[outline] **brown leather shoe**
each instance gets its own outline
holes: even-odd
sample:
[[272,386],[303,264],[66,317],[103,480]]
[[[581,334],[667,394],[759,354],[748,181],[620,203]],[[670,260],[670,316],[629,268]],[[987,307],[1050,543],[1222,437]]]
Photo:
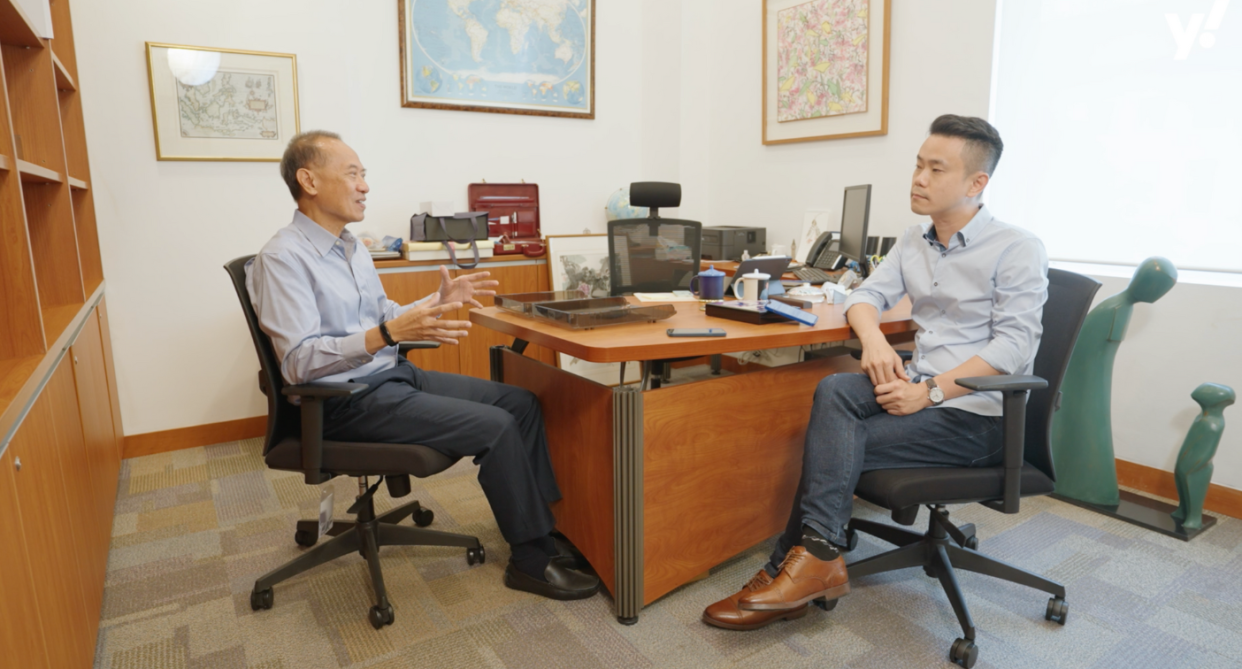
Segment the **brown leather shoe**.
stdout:
[[849,593],[848,577],[843,556],[827,562],[816,558],[800,546],[795,546],[788,553],[777,576],[766,586],[745,594],[739,599],[738,608],[747,611],[784,611],[805,605],[815,599],[822,597],[828,600],[835,600]]
[[773,579],[762,569],[738,592],[705,608],[702,619],[707,624],[730,630],[752,630],[760,628],[778,620],[792,620],[804,616],[808,609],[806,605],[789,610],[775,611],[745,611],[738,608],[737,604],[740,597],[770,584]]

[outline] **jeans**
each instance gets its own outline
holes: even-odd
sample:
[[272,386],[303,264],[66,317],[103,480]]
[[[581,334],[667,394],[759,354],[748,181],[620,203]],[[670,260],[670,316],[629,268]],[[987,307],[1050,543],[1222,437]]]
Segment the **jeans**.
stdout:
[[525,389],[467,376],[421,370],[402,357],[395,368],[349,381],[369,384],[367,389],[349,398],[332,398],[325,403],[324,438],[330,441],[419,444],[453,457],[472,457],[479,467],[478,480],[507,543],[516,544],[547,536],[556,526],[549,504],[562,498],[550,460],[540,404],[535,395]]
[[851,516],[854,490],[862,473],[875,470],[914,467],[956,467],[995,466],[1003,460],[1002,417],[979,415],[953,408],[928,408],[908,416],[894,416],[885,412],[877,402],[872,383],[866,374],[837,374],[824,378],[817,387],[805,440],[801,477],[786,529],[779,539],[766,568],[773,577],[789,549],[802,543],[803,525],[809,526],[838,547],[847,545],[845,530]]

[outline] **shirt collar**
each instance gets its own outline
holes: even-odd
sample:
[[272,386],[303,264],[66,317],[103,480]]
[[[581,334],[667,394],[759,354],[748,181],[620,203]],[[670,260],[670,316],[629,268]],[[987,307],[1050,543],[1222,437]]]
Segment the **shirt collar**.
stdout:
[[343,240],[345,244],[352,245],[356,240],[348,230],[343,230],[340,237],[335,237],[300,211],[296,209],[293,219],[293,224],[306,238],[321,257],[326,256],[337,242]]
[[[985,205],[981,205],[976,214],[967,225],[955,234],[962,246],[968,246],[970,242],[977,238],[984,228],[993,221],[993,217]],[[938,238],[936,234],[934,224],[928,222],[923,237],[930,242],[938,243]]]

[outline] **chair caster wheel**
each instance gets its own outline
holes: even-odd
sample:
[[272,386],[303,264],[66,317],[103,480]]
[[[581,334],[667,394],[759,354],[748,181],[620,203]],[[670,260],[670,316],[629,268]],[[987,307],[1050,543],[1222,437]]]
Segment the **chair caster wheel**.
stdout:
[[467,549],[467,561],[468,565],[472,566],[476,564],[484,564],[486,560],[485,548],[481,545],[476,548]]
[[930,578],[938,578],[938,577],[934,569],[930,566],[924,566],[923,570],[926,576]]
[[319,538],[318,533],[304,530],[296,530],[294,540],[300,546],[309,548],[315,546]]
[[971,641],[963,638],[958,638],[951,647],[949,655],[950,661],[968,669],[974,666],[978,657],[978,646]]
[[425,507],[421,507],[413,515],[414,523],[419,527],[426,527],[432,524],[434,520],[434,511]]
[[274,603],[274,594],[271,588],[262,591],[256,590],[252,591],[250,598],[250,604],[253,611],[268,610],[272,608]]
[[978,550],[979,545],[979,541],[977,536],[969,536],[966,540],[963,547],[973,550]]
[[1068,612],[1068,603],[1062,598],[1054,597],[1049,599],[1046,610],[1045,619],[1050,621],[1054,621],[1064,626],[1066,623]]
[[856,549],[859,540],[857,531],[849,527],[846,531],[847,544],[846,549],[851,552]]
[[813,604],[824,611],[830,611],[836,608],[836,607],[840,599],[827,600],[824,598],[820,598],[812,601]]
[[369,620],[373,627],[378,630],[387,625],[391,625],[395,619],[395,615],[392,606],[390,605],[383,608],[374,605],[370,610],[369,615]]

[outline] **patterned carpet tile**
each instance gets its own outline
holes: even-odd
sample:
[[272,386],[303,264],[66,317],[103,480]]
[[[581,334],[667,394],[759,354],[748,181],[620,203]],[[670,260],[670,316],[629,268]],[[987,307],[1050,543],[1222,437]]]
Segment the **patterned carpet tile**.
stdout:
[[[257,439],[128,460],[123,464],[96,661],[97,669],[298,669],[326,668],[407,669],[529,669],[829,667],[947,667],[947,649],[961,630],[938,581],[914,569],[859,580],[832,613],[813,609],[804,618],[745,633],[715,629],[700,622],[704,606],[733,593],[759,569],[771,547],[766,541],[644,609],[636,626],[619,625],[607,594],[576,602],[556,602],[506,589],[501,578],[509,554],[468,461],[428,480],[414,480],[414,497],[393,501],[382,486],[375,500],[380,513],[415,498],[436,513],[434,529],[478,536],[488,549],[487,564],[470,567],[458,548],[384,548],[383,575],[397,616],[394,625],[376,632],[366,619],[372,596],[366,562],[356,554],[345,557],[276,586],[274,609],[252,613],[248,598],[255,578],[301,554],[292,537],[296,520],[316,518],[321,490],[304,484],[300,474],[267,470]],[[980,667],[1031,668],[1242,667],[1242,521],[1227,519],[1188,545],[1052,499],[1024,500],[1022,514],[1006,516],[976,505],[952,509],[956,523],[975,522],[982,551],[1066,585],[1071,606],[1068,626],[1043,621],[1046,594],[960,570],[958,576],[979,633]],[[336,518],[343,519],[358,490],[353,479],[330,481]],[[866,536],[849,559],[860,559],[887,549]],[[887,514],[860,501],[854,515],[883,522]],[[928,522],[925,509],[916,528]]]

